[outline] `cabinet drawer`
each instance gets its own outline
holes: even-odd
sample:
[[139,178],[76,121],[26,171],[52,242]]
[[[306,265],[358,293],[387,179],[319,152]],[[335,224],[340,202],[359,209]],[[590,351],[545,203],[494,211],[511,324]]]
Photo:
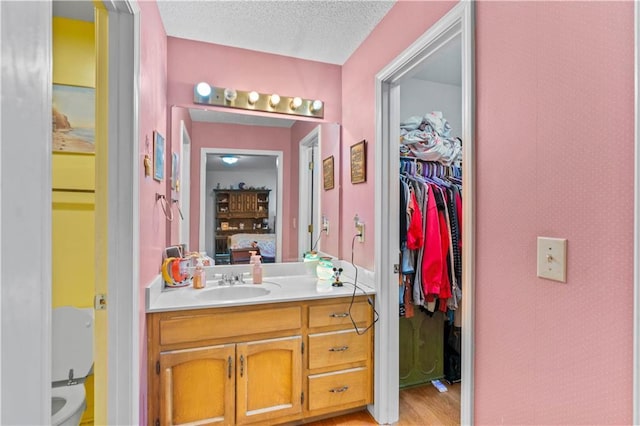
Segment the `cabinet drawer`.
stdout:
[[287,330],[299,330],[302,325],[302,312],[299,306],[276,309],[263,309],[240,312],[229,312],[211,313],[204,315],[186,316],[160,320],[160,345],[166,345],[216,339]]
[[327,367],[354,362],[365,361],[369,350],[369,335],[367,334],[360,336],[353,330],[347,330],[334,332],[314,334],[309,334],[309,369]]
[[364,368],[356,368],[341,371],[309,376],[309,410],[314,410],[360,402],[364,405],[368,402],[368,369]]
[[[349,302],[327,305],[309,306],[309,328],[318,327],[352,324],[349,315]],[[370,309],[367,302],[361,301],[352,303],[351,312],[354,321],[358,324],[365,323],[369,317]]]

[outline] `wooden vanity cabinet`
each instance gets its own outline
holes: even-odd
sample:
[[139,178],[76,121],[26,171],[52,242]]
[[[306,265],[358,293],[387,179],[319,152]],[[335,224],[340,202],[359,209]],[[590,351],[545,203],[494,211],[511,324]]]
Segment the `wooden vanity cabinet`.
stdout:
[[[361,336],[354,331],[348,312],[350,298],[319,300],[153,313],[147,314],[148,336],[148,425],[260,424],[269,425],[294,422],[362,406],[372,402],[372,328]],[[350,312],[359,326],[366,327],[372,320],[371,310],[364,298],[357,298]]]
[[[358,297],[351,306],[349,298],[310,305],[308,309],[308,356],[306,380],[308,399],[307,416],[317,416],[358,407],[372,403],[373,351],[373,329],[363,330],[373,322],[372,310],[365,297]],[[359,328],[357,333],[353,323]]]

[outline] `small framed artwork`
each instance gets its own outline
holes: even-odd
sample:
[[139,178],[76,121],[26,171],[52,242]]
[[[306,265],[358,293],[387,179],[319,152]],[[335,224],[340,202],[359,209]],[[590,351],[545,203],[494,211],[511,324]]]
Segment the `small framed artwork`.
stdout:
[[95,88],[53,84],[52,100],[53,104],[52,112],[53,142],[53,151],[91,154],[95,154]]
[[367,141],[363,140],[351,146],[350,151],[350,159],[351,181],[352,184],[362,183],[366,182],[366,142]]
[[329,190],[334,188],[334,156],[330,156],[323,160],[323,184],[324,190]]
[[154,179],[161,182],[164,178],[165,152],[165,140],[163,136],[158,132],[154,130]]

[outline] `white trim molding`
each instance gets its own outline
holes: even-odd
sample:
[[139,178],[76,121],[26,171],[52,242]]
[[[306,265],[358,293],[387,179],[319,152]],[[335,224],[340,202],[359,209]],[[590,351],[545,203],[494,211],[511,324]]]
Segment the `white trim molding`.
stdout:
[[140,251],[139,206],[139,185],[140,165],[138,161],[139,143],[138,112],[140,56],[140,15],[136,0],[104,1],[109,14],[109,116],[108,171],[108,314],[108,381],[107,418],[109,424],[138,424],[140,420],[140,328],[141,324],[140,311],[139,255]]
[[397,205],[399,195],[397,182],[399,157],[398,144],[390,142],[399,140],[400,92],[399,83],[408,76],[430,56],[451,39],[460,36],[462,43],[462,138],[464,142],[463,169],[463,226],[464,230],[462,291],[464,295],[464,308],[462,312],[462,374],[461,397],[461,425],[473,425],[474,351],[474,319],[475,199],[475,108],[474,25],[475,7],[473,1],[461,1],[402,53],[376,75],[376,159],[375,202],[376,242],[375,253],[376,287],[381,305],[380,320],[376,328],[375,357],[376,361],[374,389],[376,400],[370,410],[378,423],[393,423],[399,419],[399,374],[398,370],[399,350],[397,294],[386,283],[397,279],[393,272],[393,265],[398,262],[396,249],[399,238],[397,209],[390,206]]
[[11,2],[1,1],[0,6],[0,94],[0,180],[2,187],[0,194],[0,334],[0,425],[51,424],[51,343],[52,281],[51,246],[52,224],[51,212],[52,204],[52,152],[51,112],[52,92],[52,11],[50,2]]

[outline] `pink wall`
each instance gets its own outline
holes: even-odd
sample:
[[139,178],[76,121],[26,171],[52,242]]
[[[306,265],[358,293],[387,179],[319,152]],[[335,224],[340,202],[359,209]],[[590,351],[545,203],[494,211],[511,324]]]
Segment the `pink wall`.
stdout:
[[[477,179],[477,256],[476,419],[479,423],[592,424],[630,424],[632,411],[633,209],[634,89],[633,2],[480,3],[477,12]],[[564,285],[536,278],[535,263],[536,235],[568,238],[568,282]],[[599,309],[604,299],[608,308]]]
[[[329,235],[322,233],[319,246],[323,252],[340,259],[340,171],[341,146],[340,141],[340,125],[336,123],[323,123],[320,130],[321,138],[321,151],[320,158],[325,159],[330,156],[334,156],[334,188],[329,190],[324,190],[321,182],[320,196],[321,214],[325,215],[329,221]],[[306,136],[317,127],[318,123],[306,122],[297,122],[292,128],[292,149],[297,153],[300,140]],[[299,203],[299,195],[297,191],[296,194],[292,194],[292,205],[296,207]],[[320,168],[322,177],[322,164],[315,165]]]
[[262,93],[277,93],[283,96],[299,96],[311,99],[322,99],[325,104],[325,122],[339,122],[341,118],[340,78],[341,66],[225,46],[176,38],[168,37],[168,55],[171,59],[168,65],[168,85],[167,100],[169,105],[180,105],[185,106],[193,104],[193,85],[202,80],[219,87],[230,87],[240,90],[255,90]]
[[[388,13],[369,36],[347,61],[343,66],[342,79],[342,151],[341,155],[343,167],[342,178],[342,223],[341,254],[343,258],[350,259],[352,238],[355,234],[354,219],[356,212],[365,225],[365,243],[355,243],[354,252],[354,263],[369,269],[374,270],[375,226],[374,195],[375,177],[375,75],[420,36],[452,7],[456,2],[398,2]],[[367,178],[365,183],[352,184],[350,178],[350,146],[364,139],[367,141]]]
[[[213,44],[170,37],[167,40],[168,56],[168,80],[167,105],[193,106],[193,85],[202,80],[221,87],[233,87],[239,90],[254,90],[266,93],[276,92],[284,96],[295,95],[315,99],[322,99],[325,104],[325,117],[323,121],[315,120],[309,121],[311,126],[329,122],[339,122],[341,117],[341,66]],[[283,218],[283,231],[288,233],[291,229],[293,218],[297,216],[298,193],[298,168],[297,141],[291,141],[287,149],[288,166],[294,171],[291,190],[285,190],[283,194],[284,209],[287,214]],[[297,260],[297,237],[283,238],[283,260]],[[199,164],[199,155],[194,144],[192,151],[192,184],[194,177],[195,155]],[[196,226],[191,226],[191,243],[194,248],[198,240]],[[192,203],[191,223],[194,224],[193,215],[200,210]],[[269,145],[260,142],[256,149],[270,149]],[[237,145],[228,138],[230,147]],[[206,146],[219,147],[214,142]],[[242,113],[248,112],[235,110]]]
[[[475,423],[480,424],[630,424],[632,413],[632,387],[633,231],[633,2],[481,2],[477,4],[476,28],[477,140],[477,233],[476,264]],[[362,139],[369,140],[367,184],[351,185],[348,180],[348,163],[344,162],[343,236],[348,236],[352,217],[356,211],[372,231],[374,224],[374,76],[452,6],[449,2],[398,2],[343,68],[343,158],[348,158],[349,146]],[[535,263],[536,235],[568,238],[568,283],[560,284],[536,278]],[[355,253],[356,263],[373,268],[374,237],[369,230],[365,244]],[[344,258],[350,239],[342,238]]]
[[[292,247],[289,243],[297,237],[288,224],[292,223],[291,194],[297,194],[298,190],[297,179],[297,167],[292,172],[292,163],[293,157],[298,157],[291,151],[291,132],[290,128],[251,126],[228,124],[192,122],[192,130],[191,175],[191,209],[190,244],[194,249],[198,247],[199,242],[200,190],[200,164],[201,148],[208,147],[239,149],[272,150],[283,151],[283,207],[282,217],[283,223],[282,236],[283,244],[282,261],[294,261],[297,256],[295,250],[297,244]],[[297,207],[294,214],[297,215]]]
[[[156,2],[138,2],[141,11],[140,48],[140,82],[139,111],[140,151],[138,161],[141,166],[146,153],[153,159],[153,131],[159,131],[163,136],[167,137],[166,80],[167,48],[166,35]],[[140,279],[140,356],[140,424],[146,424],[147,379],[146,358],[146,325],[144,289],[159,273],[166,236],[166,219],[159,204],[155,200],[155,193],[166,194],[166,182],[159,182],[150,177],[144,177],[144,168],[140,167],[140,175]]]

